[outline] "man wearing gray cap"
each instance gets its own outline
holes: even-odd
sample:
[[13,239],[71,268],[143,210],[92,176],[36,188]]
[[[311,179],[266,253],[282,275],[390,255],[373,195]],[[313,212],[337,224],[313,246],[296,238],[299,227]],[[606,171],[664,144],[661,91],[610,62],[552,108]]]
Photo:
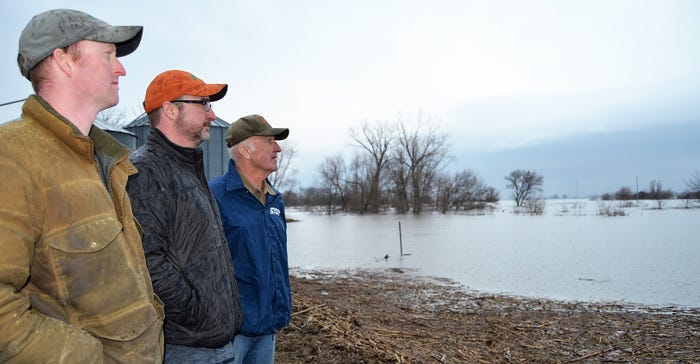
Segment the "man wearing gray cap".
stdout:
[[227,130],[226,139],[231,157],[227,174],[210,181],[211,190],[216,198],[227,240],[234,264],[244,315],[243,324],[233,343],[235,363],[258,364],[272,364],[274,359],[276,332],[287,325],[291,318],[291,299],[288,266],[285,206],[281,195],[270,183],[267,177],[277,169],[277,156],[281,149],[276,140],[286,139],[289,134],[289,128],[273,128],[261,115],[249,115],[234,122]]
[[17,61],[22,75],[31,81],[35,93],[25,101],[20,119],[0,125],[0,177],[2,181],[0,192],[0,345],[0,362],[55,363],[161,363],[163,354],[163,307],[154,293],[143,252],[139,227],[134,217],[125,187],[129,175],[136,173],[136,169],[129,160],[129,150],[105,132],[92,125],[97,113],[118,103],[118,79],[127,73],[117,57],[128,55],[138,47],[142,34],[142,26],[112,26],[87,14],[75,10],[57,9],[37,15],[31,19],[20,36]]

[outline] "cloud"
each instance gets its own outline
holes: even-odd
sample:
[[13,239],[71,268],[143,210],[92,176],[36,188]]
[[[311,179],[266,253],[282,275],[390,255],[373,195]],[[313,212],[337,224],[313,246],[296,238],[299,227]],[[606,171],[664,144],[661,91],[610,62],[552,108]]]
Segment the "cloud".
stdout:
[[464,145],[466,149],[478,151],[494,151],[516,148],[575,136],[647,128],[652,125],[663,125],[700,119],[700,109],[695,107],[700,90],[700,73],[689,77],[652,84],[640,85],[636,88],[619,88],[566,94],[522,95],[473,100],[462,103],[447,112],[450,123],[447,127],[454,132],[453,137],[456,143]]

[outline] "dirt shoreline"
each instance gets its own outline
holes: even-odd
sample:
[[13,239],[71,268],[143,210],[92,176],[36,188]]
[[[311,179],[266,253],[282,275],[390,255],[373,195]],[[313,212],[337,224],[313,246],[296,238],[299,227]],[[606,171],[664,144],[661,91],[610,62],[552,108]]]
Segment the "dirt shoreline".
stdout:
[[694,308],[636,306],[620,303],[566,302],[477,293],[468,291],[448,280],[423,277],[397,269],[382,270],[294,271],[291,278],[294,310],[291,324],[278,333],[276,358],[278,363],[574,363],[700,363],[700,309]]

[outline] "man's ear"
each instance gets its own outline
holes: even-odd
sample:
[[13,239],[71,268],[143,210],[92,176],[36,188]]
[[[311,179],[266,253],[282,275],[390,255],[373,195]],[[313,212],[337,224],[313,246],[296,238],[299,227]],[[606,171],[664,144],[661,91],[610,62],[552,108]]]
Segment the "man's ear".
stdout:
[[174,104],[168,101],[165,101],[161,106],[161,112],[164,116],[168,118],[168,119],[175,120],[179,111],[178,107]]
[[240,142],[237,146],[240,155],[243,156],[244,159],[252,159],[252,154],[246,143]]
[[66,53],[63,49],[57,48],[52,52],[51,56],[51,60],[67,77],[72,77],[73,73],[72,68],[72,64],[73,60],[71,56]]

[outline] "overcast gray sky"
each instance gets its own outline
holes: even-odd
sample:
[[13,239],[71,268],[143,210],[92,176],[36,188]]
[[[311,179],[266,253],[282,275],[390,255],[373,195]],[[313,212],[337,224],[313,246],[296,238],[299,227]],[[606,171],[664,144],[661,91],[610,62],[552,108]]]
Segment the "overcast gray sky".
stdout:
[[[273,125],[291,128],[290,141],[299,151],[300,176],[305,184],[312,183],[316,166],[324,156],[345,148],[349,143],[348,129],[363,121],[395,120],[399,113],[410,119],[421,111],[431,117],[443,131],[448,131],[457,169],[473,168],[478,174],[487,169],[471,158],[483,158],[486,153],[524,155],[517,151],[599,135],[638,132],[670,125],[699,123],[700,1],[649,0],[513,1],[308,0],[292,1],[126,1],[2,1],[0,65],[0,103],[20,99],[32,93],[29,82],[22,78],[15,63],[19,34],[33,15],[51,8],[65,7],[85,11],[114,25],[145,25],[144,36],[139,50],[122,59],[128,74],[120,81],[120,108],[131,116],[139,115],[146,86],[157,73],[169,69],[185,69],[208,81],[229,83],[228,95],[213,106],[218,116],[229,122],[254,112],[265,116]],[[685,145],[682,153],[691,154],[687,163],[656,177],[654,171],[641,171],[675,189],[682,188],[682,178],[700,167],[700,148]],[[19,116],[20,105],[0,107],[0,120],[6,121]],[[617,189],[621,184],[611,181],[591,189],[590,194]],[[500,188],[508,169],[485,181]],[[553,189],[548,192],[573,195],[573,190]],[[538,169],[537,163],[518,167]]]

